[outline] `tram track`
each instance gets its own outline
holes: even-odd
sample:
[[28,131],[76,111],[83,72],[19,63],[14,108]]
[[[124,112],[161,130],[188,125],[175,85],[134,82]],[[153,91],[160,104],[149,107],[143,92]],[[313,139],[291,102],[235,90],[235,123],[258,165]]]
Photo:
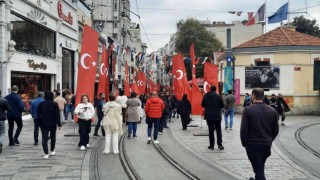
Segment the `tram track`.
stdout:
[[[142,179],[134,168],[130,162],[130,160],[126,152],[125,145],[125,140],[127,136],[127,131],[125,131],[119,142],[120,153],[119,156],[121,163],[127,175],[130,180],[140,180]],[[193,174],[182,166],[182,165],[178,163],[163,150],[159,145],[160,144],[153,144],[153,145],[158,153],[177,170],[181,173],[188,179],[195,180],[199,180],[200,178]]]
[[315,125],[319,125],[320,123],[313,123],[315,124],[310,124],[299,128],[295,133],[295,138],[300,145],[307,150],[319,158],[320,158],[320,153],[316,151],[309,146],[304,142],[301,134],[305,129]]

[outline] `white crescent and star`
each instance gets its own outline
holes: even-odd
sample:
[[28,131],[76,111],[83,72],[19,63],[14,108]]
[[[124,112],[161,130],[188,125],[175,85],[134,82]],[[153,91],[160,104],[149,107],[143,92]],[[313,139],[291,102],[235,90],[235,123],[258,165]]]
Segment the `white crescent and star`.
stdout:
[[181,75],[175,79],[179,80],[182,79],[183,75],[184,75],[182,71],[183,70],[177,70],[176,72],[177,72]]
[[106,75],[107,78],[109,74],[108,69],[109,68],[104,69],[107,71],[105,73]]
[[82,67],[85,69],[89,69],[91,67],[87,67],[84,62],[84,61],[86,57],[90,57],[91,59],[91,55],[87,53],[86,53],[82,55],[81,58],[80,62]]
[[103,63],[101,63],[100,70],[101,75],[104,75],[103,71],[103,67],[106,65]]
[[205,93],[207,93],[207,87],[208,85],[210,89],[210,84],[206,81],[205,80],[203,87]]

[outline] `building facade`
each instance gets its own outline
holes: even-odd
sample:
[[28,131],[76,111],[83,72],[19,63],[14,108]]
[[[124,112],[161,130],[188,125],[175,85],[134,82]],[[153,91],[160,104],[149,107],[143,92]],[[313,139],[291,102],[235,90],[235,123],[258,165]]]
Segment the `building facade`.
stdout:
[[6,0],[1,3],[1,35],[0,39],[1,43],[0,77],[1,75],[0,87],[3,91],[3,95],[9,94],[11,85],[19,85],[19,93],[26,104],[36,97],[38,91],[44,91],[63,88],[64,87],[74,88],[74,68],[78,58],[77,52],[78,46],[78,32],[77,3],[71,0],[60,1],[56,0],[49,1],[43,0],[30,0],[12,1]]

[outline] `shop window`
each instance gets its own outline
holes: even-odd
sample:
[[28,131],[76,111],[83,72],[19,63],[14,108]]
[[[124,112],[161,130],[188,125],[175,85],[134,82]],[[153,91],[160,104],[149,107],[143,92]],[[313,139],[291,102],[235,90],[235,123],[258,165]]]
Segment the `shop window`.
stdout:
[[10,18],[11,20],[12,27],[13,27],[11,31],[11,37],[16,43],[15,49],[18,51],[26,53],[45,57],[50,58],[55,58],[56,54],[55,45],[56,38],[55,36],[55,32],[51,31],[40,25],[27,20],[12,13]]
[[74,52],[63,48],[62,51],[62,56],[63,54],[62,61],[62,90],[69,89],[70,89],[74,90]]
[[314,61],[314,80],[313,89],[316,90],[320,90],[320,60],[316,61]]

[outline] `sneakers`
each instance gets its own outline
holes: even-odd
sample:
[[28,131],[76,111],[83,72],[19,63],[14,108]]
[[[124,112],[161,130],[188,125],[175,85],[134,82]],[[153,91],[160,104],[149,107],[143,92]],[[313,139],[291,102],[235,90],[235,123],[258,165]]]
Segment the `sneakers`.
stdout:
[[45,154],[44,157],[44,159],[48,159],[49,158],[49,154]]
[[34,142],[34,145],[37,146],[38,144],[38,142]]
[[160,135],[163,135],[163,132],[159,132]]
[[156,140],[152,143],[157,144],[159,144],[159,142],[160,141]]
[[15,143],[13,142],[9,142],[9,146],[15,146]]
[[285,126],[285,125],[282,121],[281,126]]
[[152,143],[151,142],[151,137],[148,137],[147,145],[148,144]]
[[55,151],[51,151],[49,154],[50,156],[54,156],[55,155]]
[[19,141],[17,140],[19,139],[14,139],[14,143],[17,145],[20,145]]
[[85,146],[81,146],[80,149],[82,151],[84,151],[86,149]]
[[106,150],[105,150],[104,149],[103,154],[109,154],[111,152]]
[[164,128],[170,128],[168,126],[164,126]]
[[218,146],[219,151],[220,150],[224,150],[224,148],[221,144],[221,146]]
[[214,150],[214,146],[208,146],[208,149],[213,150]]
[[94,137],[101,137],[99,135],[94,133],[93,136]]
[[91,146],[89,145],[88,143],[86,146],[87,148]]
[[232,128],[229,129],[232,130]]
[[226,124],[225,129],[228,129],[230,127],[227,125]]
[[131,135],[129,135],[128,134],[127,139],[131,139]]
[[114,154],[119,154],[119,151],[114,151]]
[[133,138],[138,137],[137,135],[133,135]]

